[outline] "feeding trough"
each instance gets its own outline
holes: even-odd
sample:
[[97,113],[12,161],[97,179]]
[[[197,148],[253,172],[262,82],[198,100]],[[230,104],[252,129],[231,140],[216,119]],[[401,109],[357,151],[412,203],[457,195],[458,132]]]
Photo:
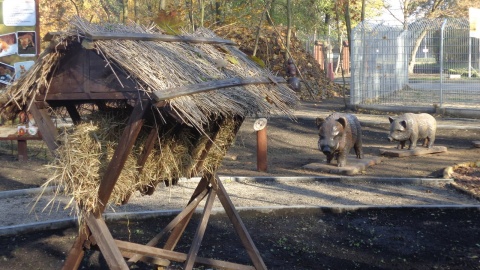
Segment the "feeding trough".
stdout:
[[[77,269],[87,246],[97,245],[111,269],[128,269],[128,264],[149,258],[159,265],[167,266],[172,260],[184,263],[185,269],[192,269],[195,263],[230,269],[253,268],[235,263],[196,257],[214,201],[218,197],[245,247],[255,269],[266,269],[261,257],[216,173],[222,159],[246,116],[251,114],[268,115],[274,113],[288,113],[297,100],[294,92],[288,88],[285,80],[274,76],[254,63],[230,41],[218,38],[210,30],[200,29],[192,34],[181,36],[163,35],[159,29],[142,27],[138,25],[92,24],[75,16],[70,23],[71,27],[67,32],[49,33],[46,38],[51,44],[27,74],[9,87],[1,112],[9,117],[21,111],[27,111],[32,114],[45,142],[55,155],[57,172],[50,182],[60,187],[57,191],[73,197],[80,211],[81,225],[78,236],[65,262],[64,269]],[[125,204],[134,191],[152,195],[158,182],[174,183],[181,177],[202,176],[185,209],[166,226],[156,237],[146,244],[138,244],[114,239],[101,216],[108,204]],[[175,247],[199,202],[206,197],[206,202],[202,218],[188,254],[174,252]],[[52,112],[57,115],[66,112],[75,125],[59,133],[52,119]],[[155,247],[162,238],[166,238],[162,248]]]

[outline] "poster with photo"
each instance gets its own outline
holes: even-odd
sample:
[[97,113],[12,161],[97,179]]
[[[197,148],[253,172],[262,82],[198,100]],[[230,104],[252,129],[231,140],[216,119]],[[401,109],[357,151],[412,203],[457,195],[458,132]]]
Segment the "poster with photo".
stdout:
[[14,54],[17,54],[18,50],[16,33],[9,33],[7,34],[1,34],[0,37],[0,57],[6,56]]
[[15,78],[13,79],[17,80],[22,76],[33,66],[35,62],[33,61],[26,61],[22,62],[18,62],[14,63]]
[[18,55],[23,56],[35,56],[37,53],[35,43],[36,42],[35,38],[36,36],[34,31],[18,31],[17,33]]
[[2,11],[3,19],[3,23],[7,26],[34,26],[36,23],[36,7],[35,0],[3,0]]
[[5,63],[1,62],[0,63],[0,83],[3,84],[10,85],[13,80],[13,78],[15,71],[14,67]]

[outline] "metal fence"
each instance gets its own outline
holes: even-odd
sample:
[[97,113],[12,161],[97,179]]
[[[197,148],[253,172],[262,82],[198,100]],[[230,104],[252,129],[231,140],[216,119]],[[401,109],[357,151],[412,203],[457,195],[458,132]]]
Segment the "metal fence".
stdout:
[[373,105],[396,106],[471,108],[480,104],[480,54],[479,39],[469,37],[469,23],[467,19],[441,19],[429,20],[425,19],[410,24],[405,30],[402,25],[390,25],[386,22],[364,22],[360,24],[352,31],[351,88],[351,94],[350,101],[352,105]]

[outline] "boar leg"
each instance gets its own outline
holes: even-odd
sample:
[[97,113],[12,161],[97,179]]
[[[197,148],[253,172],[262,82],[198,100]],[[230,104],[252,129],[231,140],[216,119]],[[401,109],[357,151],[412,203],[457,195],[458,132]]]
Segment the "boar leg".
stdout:
[[337,159],[337,165],[338,167],[342,167],[346,166],[346,162],[347,158],[346,159],[347,153],[346,151],[342,151],[339,155]]
[[428,138],[428,141],[427,148],[432,148],[435,138],[435,136],[426,137]]
[[416,148],[418,140],[418,137],[416,136],[412,136],[410,139],[409,150],[412,150]]
[[355,149],[356,156],[358,159],[362,159],[363,157],[363,151],[361,142],[354,144],[354,151]]
[[397,149],[404,149],[406,141],[400,141],[397,146]]
[[335,155],[332,153],[328,153],[330,154],[326,154],[327,159],[327,163],[330,164]]

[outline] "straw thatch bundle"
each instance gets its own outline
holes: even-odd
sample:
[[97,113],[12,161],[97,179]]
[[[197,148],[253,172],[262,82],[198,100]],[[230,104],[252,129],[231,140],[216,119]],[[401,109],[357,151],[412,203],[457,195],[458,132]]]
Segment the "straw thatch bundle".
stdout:
[[[177,87],[230,78],[269,77],[273,74],[259,66],[235,46],[201,43],[154,41],[146,41],[131,39],[99,39],[93,41],[93,47],[110,65],[120,69],[125,74],[114,74],[118,76],[125,76],[135,81],[139,90],[148,93],[166,90]],[[243,116],[253,113],[268,115],[272,113],[285,113],[289,115],[291,108],[298,100],[294,92],[284,84],[251,84],[173,98],[167,101],[169,107],[186,122],[200,128],[209,121],[209,115],[239,115]],[[11,112],[29,108],[35,97],[40,91],[48,91],[51,76],[55,73],[59,60],[65,55],[65,51],[56,49],[83,39],[87,36],[104,35],[109,33],[158,34],[162,31],[155,27],[145,27],[134,24],[129,25],[104,23],[92,24],[79,17],[73,17],[66,31],[56,35],[51,46],[38,60],[28,73],[9,87],[2,100],[8,100],[2,107],[1,112]],[[214,38],[215,34],[207,29],[200,29],[195,32],[184,36]]]

